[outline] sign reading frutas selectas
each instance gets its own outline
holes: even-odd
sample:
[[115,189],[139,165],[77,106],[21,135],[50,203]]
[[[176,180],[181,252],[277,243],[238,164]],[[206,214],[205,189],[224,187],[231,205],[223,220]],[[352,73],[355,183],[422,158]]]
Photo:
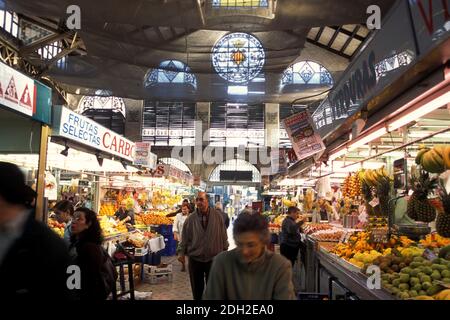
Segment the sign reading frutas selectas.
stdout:
[[60,123],[55,125],[55,130],[58,135],[80,143],[122,158],[133,162],[133,155],[135,143],[100,125],[96,122],[84,116],[78,114],[66,108],[62,107],[61,110]]
[[151,148],[151,144],[147,142],[137,142],[135,143],[134,160],[134,165],[138,165],[153,169],[156,167],[157,156],[154,154],[150,152]]
[[34,80],[24,75],[10,67],[0,62],[0,104],[22,113],[31,117],[36,109],[36,90]]
[[292,143],[293,148],[297,156],[298,160],[304,159],[321,151],[325,149],[325,146],[319,134],[315,130],[312,122],[308,112],[307,111],[303,111],[289,117],[284,120],[284,125],[290,139]]

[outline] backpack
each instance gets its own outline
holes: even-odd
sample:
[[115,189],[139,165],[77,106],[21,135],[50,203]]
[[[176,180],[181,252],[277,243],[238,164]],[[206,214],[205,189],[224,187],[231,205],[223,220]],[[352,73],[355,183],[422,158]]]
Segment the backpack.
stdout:
[[102,250],[104,258],[104,261],[101,270],[101,274],[105,291],[105,295],[106,297],[110,295],[115,289],[115,285],[118,278],[118,273],[109,254],[108,253],[103,247]]

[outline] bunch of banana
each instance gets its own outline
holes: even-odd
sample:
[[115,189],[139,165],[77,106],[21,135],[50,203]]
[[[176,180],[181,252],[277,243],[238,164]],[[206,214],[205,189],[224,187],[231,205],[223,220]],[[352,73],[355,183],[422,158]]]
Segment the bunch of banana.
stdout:
[[285,207],[297,206],[297,203],[295,201],[287,199],[288,198],[284,198],[283,197],[282,202]]
[[361,181],[362,181],[368,185],[374,187],[379,185],[384,180],[389,180],[391,179],[388,174],[384,166],[376,170],[368,169],[363,172],[360,176]]
[[366,183],[367,185],[367,182],[365,180],[365,170],[363,169],[359,169],[361,170],[358,170],[357,174],[359,179],[361,183]]
[[435,300],[450,300],[450,289],[446,289],[446,290],[441,291],[437,294],[434,297]]
[[415,160],[416,164],[421,165],[424,170],[431,173],[437,173],[439,174],[450,168],[450,146],[440,145],[436,146],[431,149],[421,145],[418,153]]

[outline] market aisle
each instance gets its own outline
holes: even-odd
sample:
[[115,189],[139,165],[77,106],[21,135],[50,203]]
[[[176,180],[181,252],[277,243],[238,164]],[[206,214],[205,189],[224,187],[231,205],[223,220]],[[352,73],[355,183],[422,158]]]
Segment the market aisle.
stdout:
[[[155,284],[143,283],[137,286],[136,291],[145,292],[152,292],[152,300],[191,300],[193,299],[190,285],[189,274],[188,272],[181,272],[181,266],[175,257],[162,257],[161,263],[166,264],[173,264],[173,278],[172,282],[166,282]],[[230,251],[236,247],[232,234],[233,226],[232,222],[227,230]]]
[[190,284],[188,272],[181,272],[181,267],[180,263],[176,259],[176,257],[162,257],[162,263],[169,264],[173,264],[173,278],[172,282],[167,282],[156,284],[143,283],[139,285],[136,289],[137,291],[146,292],[152,292],[152,300],[193,300]]

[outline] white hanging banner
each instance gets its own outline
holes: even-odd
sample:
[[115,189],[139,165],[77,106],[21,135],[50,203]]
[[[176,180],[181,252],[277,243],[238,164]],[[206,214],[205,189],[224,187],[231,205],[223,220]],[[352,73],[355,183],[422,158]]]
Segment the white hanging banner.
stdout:
[[135,143],[134,154],[134,165],[138,165],[153,169],[156,167],[157,157],[156,155],[150,152],[151,148],[151,144],[147,142],[137,142]]

